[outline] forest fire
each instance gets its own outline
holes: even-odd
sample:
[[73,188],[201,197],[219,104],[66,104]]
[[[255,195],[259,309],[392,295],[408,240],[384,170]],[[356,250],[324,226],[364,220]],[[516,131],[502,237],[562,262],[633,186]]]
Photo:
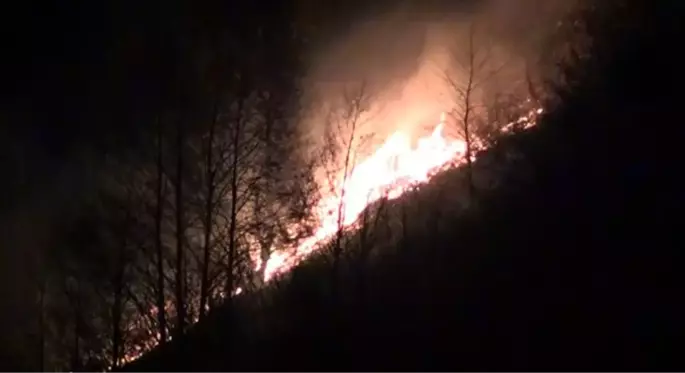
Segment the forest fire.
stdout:
[[[275,274],[286,272],[301,260],[317,248],[317,245],[332,237],[340,228],[345,228],[355,223],[359,216],[368,205],[384,197],[391,199],[399,197],[410,185],[428,181],[431,175],[459,158],[465,152],[465,143],[461,140],[449,140],[442,134],[445,123],[445,114],[443,113],[439,122],[431,135],[418,139],[417,146],[412,148],[410,139],[405,133],[398,131],[392,134],[377,151],[363,161],[352,167],[352,171],[345,178],[342,171],[337,177],[335,188],[338,192],[325,195],[320,201],[316,209],[319,220],[319,225],[314,234],[296,248],[294,253],[280,252],[274,253],[266,264],[265,273],[265,281],[269,281]],[[342,216],[338,215],[339,207],[342,211]]]
[[[403,131],[396,131],[372,154],[362,161],[351,165],[346,178],[342,171],[338,175],[334,189],[339,192],[324,194],[316,207],[318,224],[313,234],[297,246],[287,250],[274,252],[266,263],[264,270],[264,281],[268,282],[279,274],[287,272],[333,237],[341,229],[353,227],[366,207],[383,198],[396,199],[415,185],[428,182],[436,174],[451,167],[465,163],[466,142],[461,139],[451,139],[444,134],[445,127],[450,125],[446,120],[444,111],[431,134],[417,139],[416,146],[412,146],[411,138]],[[525,129],[536,125],[537,117],[544,111],[540,108],[533,108],[514,120],[500,127],[498,131],[509,134],[515,127]],[[158,333],[157,339],[151,338],[142,346],[137,346],[131,351],[126,351],[120,359],[119,365],[134,361],[155,346],[160,337]],[[243,289],[238,286],[233,293],[233,297],[243,293]],[[253,260],[258,270],[262,264],[256,256]],[[173,303],[169,301],[169,314],[173,308]],[[199,321],[196,316],[191,323]],[[171,341],[171,335],[166,338]]]
[[[306,201],[296,207],[305,214],[286,219],[274,216],[278,230],[269,224],[251,223],[260,226],[258,233],[245,231],[240,268],[248,275],[228,285],[232,291],[218,290],[208,297],[219,303],[229,297],[242,297],[273,281],[278,275],[287,273],[314,252],[328,245],[342,231],[351,231],[359,228],[360,216],[376,202],[396,199],[444,170],[467,163],[466,155],[470,153],[471,162],[486,147],[485,143],[501,134],[528,128],[536,123],[536,118],[542,111],[516,87],[505,91],[515,102],[501,102],[483,93],[486,88],[475,89],[462,71],[452,71],[451,67],[459,56],[453,55],[440,39],[429,42],[412,73],[392,84],[362,81],[358,92],[349,92],[349,85],[341,95],[336,84],[323,84],[313,78],[312,96],[316,96],[301,115],[298,129],[307,141],[304,149],[320,156],[307,164]],[[372,131],[394,129],[370,154],[360,148]],[[417,125],[445,110],[430,133],[416,137]],[[187,304],[202,304],[202,293],[187,296]],[[274,232],[285,237],[260,239],[260,235],[268,236]],[[191,325],[198,320],[198,314],[186,316]],[[238,196],[225,196],[233,204]],[[204,312],[213,307],[204,302]],[[318,201],[312,206],[308,202],[317,197]],[[226,169],[236,169],[237,165],[226,165]],[[225,232],[226,237],[233,237],[234,232]],[[226,220],[242,221],[234,216]],[[253,268],[245,270],[243,262]],[[293,245],[293,237],[301,240]],[[143,351],[134,351],[136,358]],[[226,268],[236,268],[234,262]],[[492,90],[501,89],[494,84]]]
[[[14,306],[7,309],[8,360],[22,370],[146,370],[167,366],[233,367],[270,353],[283,337],[317,337],[307,329],[327,329],[329,305],[344,304],[338,313],[347,320],[362,315],[387,307],[396,296],[418,310],[430,299],[403,294],[430,295],[430,289],[460,287],[464,279],[451,276],[451,263],[470,263],[457,255],[480,254],[478,236],[468,243],[444,229],[467,222],[462,231],[473,233],[472,225],[494,232],[486,205],[511,210],[515,224],[518,205],[503,203],[540,180],[530,175],[540,143],[553,149],[558,127],[569,124],[552,113],[535,129],[544,106],[585,119],[587,107],[575,108],[585,93],[585,77],[603,77],[593,59],[595,53],[613,61],[613,34],[595,35],[605,16],[591,3],[562,0],[475,0],[471,2],[360,4],[342,2],[334,7],[298,2],[269,9],[246,4],[166,7],[163,18],[150,29],[144,15],[124,11],[103,35],[118,42],[77,40],[65,52],[83,51],[83,43],[107,50],[56,56],[74,62],[36,71],[47,78],[56,94],[21,97],[27,104],[62,95],[56,110],[22,110],[15,123],[73,123],[53,142],[41,129],[9,133],[10,171],[10,191],[19,193],[8,208],[8,260],[11,279],[22,277],[22,284],[7,281]],[[372,325],[353,323],[340,342],[357,344]],[[372,332],[390,338],[397,329],[392,320]],[[229,356],[209,356],[225,342],[236,344]],[[85,100],[58,93],[72,86],[86,93]],[[73,75],[71,67],[96,61],[96,68]],[[43,150],[47,139],[61,155],[55,159]],[[632,30],[634,12],[622,10]],[[573,149],[559,155],[561,163],[569,161]],[[503,253],[516,239],[502,239]],[[480,284],[468,293],[479,297]],[[299,357],[277,349],[276,355]],[[543,196],[532,188],[531,199]],[[29,84],[21,92],[42,87]],[[394,263],[410,263],[406,271]],[[455,245],[469,250],[447,250]]]
[[[402,195],[410,186],[426,182],[437,172],[464,161],[466,142],[460,139],[449,139],[442,133],[446,123],[446,116],[443,111],[438,124],[430,135],[418,139],[416,148],[412,148],[410,139],[405,133],[398,131],[392,134],[377,151],[362,162],[354,166],[346,179],[342,173],[338,176],[336,189],[342,193],[324,195],[317,207],[319,225],[314,234],[301,244],[292,252],[277,252],[272,255],[266,264],[264,280],[268,282],[274,275],[288,271],[295,265],[316,249],[318,245],[330,239],[338,230],[353,225],[366,207],[382,198],[395,199]],[[531,111],[501,128],[501,132],[509,132],[516,123],[526,129],[535,124],[535,117],[543,112],[538,108]],[[343,215],[337,215],[340,207]]]

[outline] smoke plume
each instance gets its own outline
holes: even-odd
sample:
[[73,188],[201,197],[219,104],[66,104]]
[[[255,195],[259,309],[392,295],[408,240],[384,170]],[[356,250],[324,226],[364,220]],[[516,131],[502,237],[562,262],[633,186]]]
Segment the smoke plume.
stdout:
[[576,0],[484,0],[480,1],[445,1],[405,2],[387,7],[385,13],[357,15],[343,32],[326,45],[310,52],[308,58],[310,68],[306,80],[305,105],[307,112],[302,120],[303,132],[315,139],[321,139],[327,124],[325,114],[334,106],[345,104],[341,99],[344,92],[363,83],[370,98],[369,115],[358,135],[363,136],[372,133],[377,141],[382,141],[392,132],[399,130],[415,135],[422,134],[437,123],[440,113],[457,105],[453,89],[445,78],[447,74],[457,81],[462,80],[469,52],[468,34],[473,29],[476,60],[486,60],[484,68],[480,71],[478,100],[483,101],[495,94],[526,95],[526,80],[535,78],[539,56],[548,35],[553,32],[561,16],[571,9]]

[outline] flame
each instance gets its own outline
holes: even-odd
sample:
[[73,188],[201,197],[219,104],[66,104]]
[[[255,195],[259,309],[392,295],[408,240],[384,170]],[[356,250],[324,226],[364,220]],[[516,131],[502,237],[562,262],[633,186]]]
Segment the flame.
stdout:
[[[410,137],[402,131],[395,132],[370,156],[355,166],[346,178],[339,174],[336,185],[340,195],[333,193],[324,194],[317,207],[316,212],[319,219],[319,224],[313,235],[294,248],[294,252],[274,252],[265,264],[264,279],[266,283],[277,274],[286,272],[318,248],[319,244],[333,237],[339,229],[353,226],[361,214],[368,205],[382,198],[395,199],[399,197],[414,185],[427,182],[438,172],[463,163],[466,146],[464,141],[457,139],[449,139],[442,133],[446,123],[446,115],[442,112],[440,120],[430,135],[417,139],[417,147],[412,147]],[[517,125],[525,129],[535,125],[537,117],[543,113],[543,109],[535,108],[501,128],[502,133],[511,132]],[[119,366],[136,360],[146,352],[155,347],[161,336],[157,332],[157,339],[152,338],[131,351],[125,351],[123,356],[119,361]],[[252,259],[258,268],[262,266],[259,256]],[[242,293],[244,289],[238,287],[233,292],[234,297]],[[343,216],[339,222],[338,211],[339,206],[343,207]],[[151,310],[151,314],[157,313],[154,305]],[[169,334],[166,341],[171,341],[173,337]],[[225,294],[221,293],[219,297],[224,298]],[[171,300],[167,306],[172,308]]]
[[[413,185],[427,182],[437,172],[463,162],[467,144],[461,139],[448,140],[442,133],[446,122],[446,116],[443,112],[437,125],[431,135],[418,139],[416,148],[412,148],[409,136],[401,131],[394,132],[377,151],[353,168],[346,179],[342,173],[337,177],[339,194],[324,194],[316,210],[319,221],[318,227],[313,235],[295,248],[294,252],[274,252],[265,265],[264,274],[266,283],[277,274],[286,272],[315,250],[318,244],[332,238],[339,229],[348,227],[354,224],[360,215],[368,205],[384,197],[390,200],[398,198]],[[536,117],[543,113],[543,109],[537,107],[501,128],[502,133],[510,132],[515,125],[522,125],[526,129],[536,124]],[[337,211],[342,206],[343,215],[339,222]]]
[[[376,152],[354,167],[347,177],[341,173],[337,178],[337,189],[340,193],[331,193],[322,198],[316,209],[319,223],[314,235],[295,248],[295,253],[276,252],[272,255],[265,265],[265,281],[269,281],[276,274],[287,271],[317,248],[317,244],[330,238],[341,228],[349,227],[356,222],[359,216],[368,205],[384,197],[394,199],[400,196],[412,185],[428,181],[433,174],[458,159],[465,151],[466,146],[463,140],[447,140],[443,134],[445,123],[445,113],[442,113],[440,121],[433,131],[431,135],[418,139],[416,148],[412,148],[410,137],[401,131],[394,132]],[[338,210],[341,206],[343,211],[339,221]]]

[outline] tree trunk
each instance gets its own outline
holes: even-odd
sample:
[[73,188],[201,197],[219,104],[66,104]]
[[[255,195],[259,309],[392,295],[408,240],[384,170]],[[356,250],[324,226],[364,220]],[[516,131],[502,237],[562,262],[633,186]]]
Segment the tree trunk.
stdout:
[[465,154],[467,166],[466,170],[468,195],[467,196],[469,203],[472,203],[475,196],[475,190],[473,178],[472,156],[473,144],[470,126],[471,102],[471,98],[474,82],[474,63],[475,55],[473,41],[473,25],[469,32],[469,69],[467,85],[464,94],[464,113],[462,119],[464,138],[466,150]]
[[163,203],[164,199],[163,192],[163,165],[162,167],[163,157],[162,132],[161,126],[158,122],[157,155],[157,172],[155,226],[155,241],[157,278],[156,295],[157,319],[160,337],[159,344],[165,344],[167,339],[166,331],[167,327],[166,323],[164,274],[163,257],[163,251],[161,237],[161,229],[163,213]]
[[[269,225],[265,227],[256,228],[260,235],[259,243],[260,247],[260,255],[261,265],[257,273],[258,283],[260,286],[264,284],[266,269],[266,265],[271,255],[272,248],[275,240],[275,235],[273,231],[278,228],[272,225]],[[265,201],[263,200],[260,192],[255,197],[255,203],[258,215],[257,214],[258,224],[265,224],[264,219],[279,219],[276,217],[270,217],[265,215],[264,210]],[[280,224],[277,221],[276,224]]]
[[[265,115],[265,127],[264,131],[265,157],[263,161],[263,167],[264,175],[261,176],[266,178],[266,189],[268,185],[272,180],[272,162],[273,156],[272,152],[273,148],[272,128],[275,120],[271,110],[275,109],[269,105]],[[264,229],[260,229],[260,256],[261,264],[257,274],[260,288],[264,283],[266,266],[271,255],[272,247],[275,239],[272,231],[277,228],[272,225],[266,229],[268,232],[266,237],[263,236]],[[257,207],[258,219],[261,220],[264,215],[264,202],[262,199],[263,188],[255,197],[255,204]]]
[[235,130],[233,138],[233,154],[231,168],[231,206],[230,215],[229,238],[229,244],[228,263],[226,288],[225,290],[228,304],[232,303],[232,298],[234,287],[234,270],[237,247],[236,237],[237,221],[238,185],[238,163],[240,152],[240,139],[242,128],[242,119],[243,99],[241,94],[238,107],[238,116],[235,122]]
[[213,151],[215,131],[215,126],[218,115],[218,99],[214,107],[212,120],[210,124],[209,135],[207,147],[206,161],[207,193],[205,206],[204,229],[203,260],[201,272],[200,306],[199,315],[200,320],[204,319],[206,312],[206,308],[208,295],[209,281],[209,268],[210,250],[212,230],[215,187],[215,177],[216,171],[213,164]]
[[340,188],[340,200],[338,205],[337,220],[338,229],[336,235],[336,239],[334,247],[333,270],[332,276],[334,290],[335,292],[339,268],[339,263],[342,250],[342,242],[345,217],[345,205],[344,200],[346,196],[346,185],[350,171],[351,165],[352,148],[356,130],[358,115],[358,107],[356,103],[353,103],[351,108],[352,112],[352,119],[349,123],[351,126],[349,138],[346,145],[344,163],[342,184]]
[[184,228],[183,219],[184,219],[183,206],[183,124],[179,122],[177,130],[177,147],[176,188],[176,266],[175,287],[177,319],[177,332],[182,335],[185,329],[186,314],[185,310],[184,287],[184,260],[185,262],[183,245],[184,237]]
[[342,242],[344,231],[343,232],[346,212],[345,207],[346,188],[350,172],[353,171],[354,162],[352,156],[353,146],[362,109],[362,101],[365,95],[365,86],[362,86],[355,96],[345,104],[348,105],[346,114],[344,118],[346,128],[349,127],[349,136],[346,143],[342,184],[340,187],[340,200],[338,205],[337,218],[337,230],[333,252],[333,268],[331,274],[331,286],[332,299],[336,301],[338,294],[338,283],[340,268],[340,261],[342,253]]

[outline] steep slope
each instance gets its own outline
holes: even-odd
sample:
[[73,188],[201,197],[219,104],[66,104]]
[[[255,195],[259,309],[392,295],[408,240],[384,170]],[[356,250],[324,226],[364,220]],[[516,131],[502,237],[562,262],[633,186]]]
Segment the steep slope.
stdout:
[[[477,207],[465,211],[455,207],[461,176],[455,170],[395,204],[396,216],[408,205],[409,227],[401,239],[377,251],[378,255],[362,272],[350,263],[339,282],[344,285],[332,291],[326,254],[317,255],[263,295],[267,303],[249,310],[246,303],[216,314],[181,340],[126,367],[132,370],[411,370],[418,369],[509,370],[558,369],[579,370],[670,370],[684,367],[679,348],[685,335],[682,295],[682,239],[678,224],[683,198],[677,175],[682,156],[672,151],[680,145],[678,78],[677,70],[656,46],[680,29],[661,13],[666,9],[640,4],[631,20],[598,42],[592,59],[570,75],[575,84],[561,94],[562,102],[535,128],[500,145],[506,154],[518,154],[499,171],[503,186],[480,196]],[[642,72],[658,71],[671,79],[656,81]],[[660,132],[645,126],[659,122]]]

